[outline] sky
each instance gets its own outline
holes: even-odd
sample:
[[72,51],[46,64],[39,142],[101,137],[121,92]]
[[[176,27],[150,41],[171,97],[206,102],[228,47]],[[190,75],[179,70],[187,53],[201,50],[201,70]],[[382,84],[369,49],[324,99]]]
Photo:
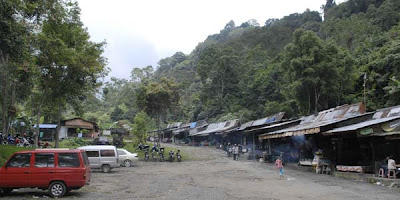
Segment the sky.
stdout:
[[179,51],[189,55],[193,49],[208,36],[219,32],[230,20],[234,20],[236,26],[251,19],[256,19],[262,26],[269,18],[281,18],[293,13],[301,13],[308,9],[321,12],[320,6],[325,4],[326,0],[199,0],[195,1],[191,0],[78,0],[81,11],[81,20],[88,29],[92,41],[98,42],[107,41],[104,55],[108,60],[108,66],[111,70],[106,80],[112,77],[129,79],[131,70],[135,67],[145,67],[151,64],[155,69],[159,60],[170,56]]

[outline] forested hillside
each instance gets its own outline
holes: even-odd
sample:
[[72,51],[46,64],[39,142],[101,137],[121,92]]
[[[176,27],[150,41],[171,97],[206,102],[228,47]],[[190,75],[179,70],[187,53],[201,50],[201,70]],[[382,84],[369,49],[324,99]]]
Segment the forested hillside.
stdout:
[[364,81],[367,110],[373,110],[387,106],[399,104],[398,97],[400,59],[399,38],[400,0],[350,0],[337,6],[334,1],[330,0],[322,6],[324,21],[317,11],[306,11],[300,14],[296,13],[280,19],[269,19],[262,26],[252,19],[238,26],[231,20],[218,34],[210,35],[206,40],[198,45],[190,55],[179,53],[159,61],[159,66],[154,74],[154,79],[165,76],[173,79],[180,84],[181,92],[180,115],[171,116],[169,120],[186,121],[204,119],[215,121],[238,118],[242,121],[259,118],[280,111],[286,111],[291,117],[313,113],[342,104],[364,101]]
[[[250,20],[239,25],[232,21],[228,22],[219,33],[211,35],[197,45],[191,53],[187,55],[181,52],[160,60],[157,66],[138,66],[130,72],[131,76],[130,80],[113,78],[98,88],[97,92],[85,93],[73,99],[61,99],[68,104],[42,106],[42,121],[52,122],[60,116],[64,118],[80,116],[98,123],[103,130],[119,120],[133,125],[133,132],[143,132],[144,128],[154,127],[157,122],[164,124],[176,121],[187,122],[205,119],[210,122],[222,121],[237,118],[242,122],[259,118],[283,111],[290,117],[296,117],[313,113],[332,107],[366,100],[367,109],[371,110],[399,104],[400,74],[400,0],[350,0],[338,5],[332,0],[328,0],[322,7],[323,12],[306,10],[302,13],[294,13],[279,19],[269,19],[265,22]],[[23,108],[29,108],[30,103],[40,102],[41,92],[32,93],[29,101],[18,104]],[[65,112],[59,113],[54,108],[66,107]],[[38,60],[46,65],[46,61],[44,56]],[[41,91],[54,91],[44,87]],[[32,103],[33,108],[40,106]]]

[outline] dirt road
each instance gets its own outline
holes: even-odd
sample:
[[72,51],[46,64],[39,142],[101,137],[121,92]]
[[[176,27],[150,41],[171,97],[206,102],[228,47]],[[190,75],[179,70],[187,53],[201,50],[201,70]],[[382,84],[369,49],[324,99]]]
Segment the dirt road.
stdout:
[[[285,169],[285,180],[280,180],[277,172],[273,166],[244,160],[236,161],[227,158],[221,150],[203,147],[181,147],[182,151],[188,152],[198,161],[191,161],[179,163],[159,162],[139,162],[133,167],[116,169],[108,174],[93,171],[91,185],[70,193],[64,199],[184,199],[302,199],[380,199],[398,199],[400,195],[400,190],[360,182],[356,182],[326,175],[321,175],[289,169]],[[12,193],[7,199],[30,199],[34,197],[44,198],[46,193],[37,190],[23,189]]]

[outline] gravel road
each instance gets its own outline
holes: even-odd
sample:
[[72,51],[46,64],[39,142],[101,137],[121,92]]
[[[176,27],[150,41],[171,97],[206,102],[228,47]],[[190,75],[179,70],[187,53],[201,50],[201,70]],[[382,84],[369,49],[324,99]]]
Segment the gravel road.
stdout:
[[[386,199],[398,199],[400,195],[400,190],[375,185],[362,182],[357,182],[326,175],[321,175],[290,169],[285,169],[285,180],[279,180],[278,174],[273,165],[269,164],[246,161],[247,160],[234,161],[226,157],[223,151],[212,148],[202,147],[180,147],[182,151],[188,152],[196,161],[189,161],[180,163],[158,162],[138,162],[134,167],[114,169],[111,173],[107,174],[96,171],[92,172],[91,184],[77,191],[73,191],[62,199],[192,199],[308,199]],[[46,193],[30,189],[21,189],[14,192],[9,196],[2,198],[11,199],[18,199],[47,198]]]

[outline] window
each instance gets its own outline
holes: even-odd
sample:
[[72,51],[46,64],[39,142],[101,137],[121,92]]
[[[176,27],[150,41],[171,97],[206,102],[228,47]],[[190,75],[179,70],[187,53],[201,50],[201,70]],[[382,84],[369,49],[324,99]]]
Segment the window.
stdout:
[[118,150],[118,155],[126,155],[126,153],[124,151],[120,150]]
[[86,152],[82,152],[82,155],[85,166],[89,166],[89,162],[88,157]]
[[58,156],[58,166],[61,167],[79,167],[80,165],[79,158],[77,153],[59,153]]
[[100,150],[101,157],[115,157],[115,151],[113,150]]
[[42,153],[38,153],[36,154],[35,155],[35,167],[54,167],[54,154],[52,153],[48,153],[46,154]]
[[17,154],[13,156],[7,164],[7,167],[30,167],[30,162],[31,154],[24,153],[26,154]]
[[99,151],[97,150],[95,151],[86,151],[87,157],[99,157]]

